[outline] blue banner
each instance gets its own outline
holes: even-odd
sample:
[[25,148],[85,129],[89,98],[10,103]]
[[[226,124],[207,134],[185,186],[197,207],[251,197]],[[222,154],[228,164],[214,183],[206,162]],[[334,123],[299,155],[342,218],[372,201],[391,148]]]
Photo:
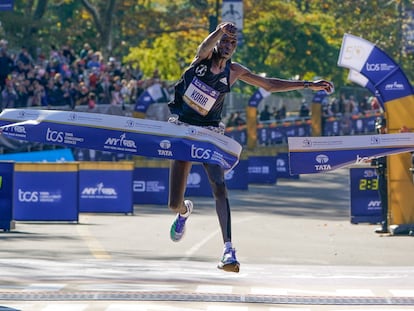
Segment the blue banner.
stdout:
[[15,220],[28,221],[78,221],[78,175],[77,164],[73,163],[15,163],[14,186],[14,204],[13,217]]
[[291,137],[288,139],[289,155],[291,174],[306,174],[326,172],[350,165],[366,165],[371,159],[386,155],[409,152],[414,150],[414,133],[400,133],[398,134],[368,135],[354,136],[316,137]]
[[208,177],[204,169],[203,165],[193,165],[191,169],[190,173],[187,179],[187,185],[185,195],[186,196],[212,197],[212,190],[208,180]]
[[281,178],[288,179],[299,179],[299,175],[291,175],[290,172],[289,157],[288,153],[278,153],[275,158],[276,160],[276,177],[277,179]]
[[248,160],[241,160],[237,166],[232,171],[228,172],[225,176],[226,185],[228,189],[241,190],[248,190]]
[[372,87],[379,93],[382,102],[386,102],[405,97],[413,94],[412,86],[406,76],[397,63],[384,52],[372,43],[359,37],[354,36],[349,34],[345,34],[343,40],[338,61],[338,65],[354,70],[360,73],[372,83]]
[[14,0],[0,0],[0,11],[9,11],[13,10],[14,6]]
[[323,103],[323,102],[328,95],[326,92],[327,91],[322,90],[317,92],[314,95],[313,100],[312,98],[312,103]]
[[169,178],[169,168],[135,168],[133,176],[133,200],[134,204],[153,204],[166,205],[168,204]]
[[249,157],[248,168],[248,178],[249,184],[272,184],[276,183],[276,162],[274,156],[255,156]]
[[10,138],[42,143],[67,146],[74,148],[83,148],[120,153],[167,159],[171,159],[218,164],[226,170],[230,170],[237,164],[242,148],[240,144],[228,137],[200,127],[194,126],[178,125],[167,122],[118,116],[102,114],[44,110],[6,109],[0,115],[0,123],[2,134]]
[[14,162],[8,161],[1,161],[0,164],[0,229],[7,231],[12,230],[13,210],[13,197],[14,173]]
[[155,102],[148,91],[149,90],[145,90],[138,98],[134,108],[135,111],[145,113],[148,109],[149,106]]
[[[132,164],[130,169],[117,169],[117,165],[124,165],[120,163],[110,163],[106,164],[101,162],[95,163],[86,163],[80,163],[79,172],[79,212],[86,212],[121,213],[133,213],[133,208],[132,177],[133,173]],[[106,166],[101,168],[102,164]]]
[[351,223],[355,224],[360,223],[370,223],[372,224],[382,222],[382,212],[381,201],[379,197],[378,189],[379,185],[375,168],[364,168],[350,168],[350,209]]
[[351,69],[349,70],[348,79],[353,82],[354,82],[363,87],[367,88],[378,100],[383,110],[384,108],[384,102],[380,94],[373,83],[367,78],[363,75],[355,70]]
[[256,90],[256,91],[251,97],[249,100],[248,105],[248,106],[257,108],[263,99],[270,95],[270,92],[268,92],[262,88],[260,88]]

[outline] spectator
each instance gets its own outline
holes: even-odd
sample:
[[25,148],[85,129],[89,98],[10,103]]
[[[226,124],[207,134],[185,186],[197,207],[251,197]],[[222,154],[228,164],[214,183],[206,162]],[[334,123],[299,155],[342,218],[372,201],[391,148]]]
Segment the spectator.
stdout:
[[16,92],[17,98],[15,102],[15,108],[23,108],[28,107],[29,94],[25,84],[25,81],[28,81],[26,80],[19,82],[16,83]]
[[282,120],[282,119],[286,118],[286,109],[285,105],[281,104],[283,105],[276,111],[275,119],[278,120]]
[[308,105],[305,100],[303,100],[300,108],[299,115],[301,117],[308,117],[310,113],[310,110]]
[[263,110],[261,112],[259,118],[260,121],[269,121],[271,116],[269,109],[269,106],[267,105],[265,105]]
[[14,62],[10,56],[8,54],[5,48],[0,48],[0,90],[3,90],[6,84],[6,80],[9,75],[12,71],[14,67]]
[[84,60],[88,57],[89,53],[89,52],[91,49],[91,47],[90,47],[89,43],[84,43],[83,47],[80,52],[79,55],[80,59]]
[[7,78],[5,87],[1,93],[2,99],[2,109],[9,108],[15,108],[15,103],[17,99],[17,93],[14,87],[14,85],[12,81],[8,79]]
[[76,106],[80,106],[85,105],[85,107],[88,103],[89,97],[88,99],[89,91],[89,90],[87,86],[82,82],[79,85],[78,91],[75,97],[75,100]]
[[240,112],[238,111],[232,113],[227,123],[227,125],[228,127],[241,126],[246,124],[246,122],[241,116]]

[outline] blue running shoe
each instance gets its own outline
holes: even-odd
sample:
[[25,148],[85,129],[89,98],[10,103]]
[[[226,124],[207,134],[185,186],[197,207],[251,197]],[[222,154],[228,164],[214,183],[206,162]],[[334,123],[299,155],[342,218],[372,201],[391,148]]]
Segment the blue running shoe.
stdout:
[[178,212],[176,218],[173,223],[170,230],[170,237],[172,241],[176,242],[180,241],[184,234],[185,230],[185,225],[186,221],[193,210],[193,205],[192,201],[188,200],[184,200],[184,205],[187,207],[187,211],[186,216],[182,216]]
[[224,250],[224,253],[222,259],[218,264],[218,268],[228,272],[234,272],[238,273],[240,269],[240,264],[237,260],[235,255],[235,251],[236,252],[234,248],[228,248]]

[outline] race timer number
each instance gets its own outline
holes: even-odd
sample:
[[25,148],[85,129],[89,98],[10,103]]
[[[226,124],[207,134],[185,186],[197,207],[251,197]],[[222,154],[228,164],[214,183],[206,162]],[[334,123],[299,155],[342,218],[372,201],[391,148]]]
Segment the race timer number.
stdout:
[[359,181],[359,190],[363,191],[368,190],[378,190],[378,179],[376,178],[361,178]]

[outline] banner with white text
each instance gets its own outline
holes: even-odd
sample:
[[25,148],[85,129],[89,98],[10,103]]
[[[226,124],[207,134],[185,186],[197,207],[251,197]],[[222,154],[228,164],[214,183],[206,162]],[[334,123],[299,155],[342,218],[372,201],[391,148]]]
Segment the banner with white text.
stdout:
[[226,170],[232,169],[238,162],[242,148],[239,143],[228,137],[200,127],[187,125],[178,125],[167,122],[110,115],[90,113],[43,110],[17,109],[6,109],[0,115],[0,127],[4,136],[15,139],[76,148],[85,148],[119,153],[118,152],[157,158],[171,159],[218,164]]
[[326,172],[350,165],[366,165],[374,158],[387,155],[414,151],[414,133],[400,133],[396,134],[371,135],[351,136],[311,137],[288,137],[290,169],[290,174],[308,174]]

